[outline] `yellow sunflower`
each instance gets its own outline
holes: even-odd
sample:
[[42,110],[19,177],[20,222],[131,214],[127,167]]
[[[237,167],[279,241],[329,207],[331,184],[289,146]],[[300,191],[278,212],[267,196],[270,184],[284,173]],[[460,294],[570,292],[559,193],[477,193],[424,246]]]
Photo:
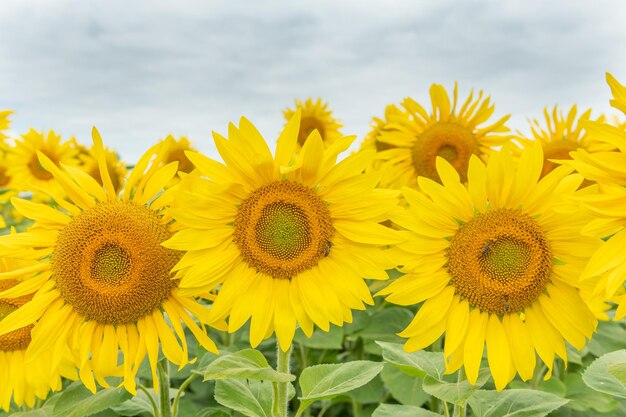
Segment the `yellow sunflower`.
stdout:
[[4,110],[0,111],[0,141],[2,141],[8,137],[2,133],[4,132],[2,131],[8,130],[10,126],[10,122],[9,117],[13,112],[12,110]]
[[[61,376],[72,379],[77,379],[76,372],[66,350],[63,354],[59,367],[53,369],[51,373],[44,371],[52,357],[51,352],[43,352],[42,355],[27,364],[25,358],[25,352],[31,341],[31,334],[32,324],[0,336],[0,399],[0,407],[9,413],[11,401],[18,406],[26,405],[33,408],[36,398],[45,399],[50,390],[56,391],[61,389]],[[11,292],[20,281],[16,279],[0,279],[0,323],[8,315],[22,306],[33,297],[29,295],[17,297]],[[0,259],[0,271],[6,271],[14,267],[12,259]]]
[[464,365],[468,379],[472,384],[476,382],[485,344],[489,366],[498,390],[503,389],[518,372],[523,380],[532,379],[537,353],[551,374],[555,354],[567,361],[564,339],[578,349],[582,348],[595,329],[598,322],[580,295],[578,277],[591,254],[602,242],[598,239],[580,236],[579,229],[590,220],[579,210],[564,215],[552,209],[575,191],[584,178],[577,174],[568,175],[572,168],[560,167],[539,180],[543,162],[542,147],[538,145],[523,151],[518,166],[511,152],[493,153],[486,167],[476,155],[470,158],[468,173],[468,185],[464,186],[457,171],[444,158],[438,157],[436,164],[441,184],[424,177],[418,179],[421,192],[407,187],[402,189],[410,208],[398,210],[390,216],[392,221],[410,230],[410,240],[397,246],[396,253],[404,274],[376,295],[387,295],[386,300],[399,305],[414,305],[424,302],[414,319],[400,335],[407,338],[405,350],[414,351],[428,346],[445,334],[444,354],[447,372],[454,372]]
[[351,321],[353,309],[365,309],[364,304],[372,304],[371,295],[363,278],[388,279],[385,270],[396,266],[379,247],[400,241],[399,233],[378,224],[387,219],[387,214],[397,203],[397,191],[375,189],[379,174],[363,174],[374,155],[373,151],[352,155],[337,164],[337,156],[349,146],[354,137],[341,137],[325,148],[320,132],[312,132],[296,159],[295,155],[301,116],[298,110],[280,134],[273,157],[262,135],[243,117],[238,128],[231,124],[228,139],[214,133],[215,143],[225,165],[193,152],[187,154],[199,172],[182,178],[171,212],[181,228],[164,246],[187,252],[174,269],[181,280],[179,286],[185,294],[201,293],[221,286],[209,316],[217,321],[229,316],[228,331],[233,333],[251,318],[250,343],[254,347],[275,332],[282,350],[287,351],[292,341],[297,323],[309,337],[315,325],[328,332],[330,323],[340,326]]
[[[588,153],[584,148],[571,153],[572,160],[563,162],[573,167],[586,178],[600,184],[600,193],[580,193],[576,199],[582,202],[586,208],[592,212],[595,219],[582,229],[583,233],[591,236],[610,237],[591,258],[583,274],[583,279],[601,278],[597,284],[595,293],[600,293],[618,304],[615,319],[620,319],[626,316],[626,295],[624,289],[626,273],[626,258],[624,250],[626,243],[626,213],[624,209],[626,202],[626,132],[622,127],[598,122],[585,122],[585,128],[594,139],[616,150],[605,152]],[[607,80],[612,90],[613,98],[611,105],[626,114],[626,88],[608,73]]]
[[7,155],[7,160],[9,167],[7,174],[12,177],[16,188],[25,191],[39,191],[51,188],[60,189],[51,173],[42,166],[38,158],[38,153],[42,153],[50,159],[57,167],[62,164],[74,166],[78,164],[76,157],[77,153],[69,141],[62,143],[61,137],[52,130],[45,134],[32,129],[18,139]]
[[430,113],[415,100],[407,97],[402,104],[404,113],[397,113],[394,121],[381,131],[377,138],[379,151],[377,158],[381,160],[380,170],[385,172],[380,186],[391,188],[399,188],[403,186],[417,186],[416,178],[421,175],[439,182],[435,165],[436,157],[442,157],[451,163],[465,183],[470,156],[476,155],[485,160],[494,147],[503,145],[509,140],[509,136],[499,134],[510,130],[504,125],[510,116],[505,116],[491,124],[484,126],[494,112],[495,106],[491,104],[489,97],[483,98],[482,90],[474,100],[473,91],[457,110],[458,88],[456,82],[453,91],[452,103],[444,87],[434,83],[429,90],[433,109]]
[[[103,386],[107,386],[104,376],[123,375],[123,384],[129,392],[136,393],[135,376],[142,361],[147,354],[157,390],[156,366],[160,342],[163,353],[168,360],[181,366],[189,362],[187,345],[181,321],[187,326],[202,345],[209,351],[216,352],[216,347],[207,335],[206,329],[195,322],[194,317],[207,324],[208,310],[192,298],[181,296],[169,270],[180,260],[181,253],[164,247],[160,244],[172,235],[171,220],[166,210],[173,194],[163,188],[177,172],[177,163],[158,167],[167,150],[164,144],[155,145],[142,156],[128,178],[120,195],[114,189],[106,162],[106,152],[95,128],[93,132],[95,152],[104,186],[78,168],[67,166],[59,168],[42,152],[37,153],[42,167],[49,172],[68,198],[61,197],[50,190],[58,209],[16,198],[12,200],[16,208],[36,223],[28,232],[0,237],[0,256],[26,256],[25,248],[36,248],[31,258],[37,261],[33,266],[0,273],[0,279],[30,274],[30,278],[14,287],[15,296],[34,294],[33,299],[6,317],[0,324],[0,335],[31,324],[39,320],[32,333],[32,341],[27,350],[27,357],[34,358],[47,351],[58,353],[67,345],[74,354],[81,380],[92,391],[96,390],[94,378]],[[118,364],[118,353],[121,349],[124,364]]]
[[325,146],[332,144],[337,139],[343,136],[339,130],[342,126],[337,119],[333,117],[332,112],[328,107],[327,103],[322,102],[320,97],[315,102],[310,98],[303,102],[300,100],[295,100],[296,107],[293,109],[287,108],[283,113],[286,121],[290,121],[298,109],[301,111],[301,123],[298,136],[297,146],[298,150],[302,147],[312,131],[317,130],[320,135]]
[[[544,112],[545,126],[537,119],[530,120],[531,138],[520,133],[516,138],[525,147],[532,146],[535,141],[539,141],[543,147],[544,161],[541,178],[560,164],[553,160],[571,159],[569,153],[581,148],[591,152],[610,150],[606,144],[595,140],[584,130],[583,126],[586,121],[591,120],[591,108],[581,114],[577,115],[577,106],[573,105],[566,115],[555,105],[551,112],[545,107]],[[594,120],[600,122],[604,121],[604,116],[600,116]]]
[[[88,148],[74,141],[74,145],[78,151],[78,158],[80,162],[79,167],[93,178],[102,186],[103,184],[98,163],[95,146]],[[104,149],[107,168],[114,188],[116,192],[120,191],[127,173],[126,164],[120,159],[118,154],[106,147]]]
[[[178,162],[178,172],[189,173],[195,168],[193,164],[186,155],[186,151],[195,151],[190,142],[186,137],[182,136],[177,141],[172,135],[168,135],[165,140],[170,142],[169,150],[163,162],[165,164],[173,162]],[[178,181],[178,177],[174,177],[174,180]]]

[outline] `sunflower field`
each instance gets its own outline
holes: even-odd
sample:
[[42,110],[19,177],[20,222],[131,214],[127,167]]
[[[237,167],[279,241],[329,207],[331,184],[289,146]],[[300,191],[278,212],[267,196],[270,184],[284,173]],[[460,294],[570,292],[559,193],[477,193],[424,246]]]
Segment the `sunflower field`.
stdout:
[[41,417],[127,416],[156,417],[379,417],[626,416],[626,87],[607,73],[612,105],[621,116],[593,115],[591,110],[547,108],[540,119],[531,119],[526,132],[509,130],[507,117],[493,119],[494,103],[482,92],[459,98],[458,88],[432,84],[428,105],[410,98],[387,106],[363,140],[347,135],[323,99],[298,100],[283,113],[286,122],[273,151],[254,125],[244,117],[212,136],[220,161],[201,154],[187,138],[170,136],[156,142],[136,161],[122,161],[94,126],[90,145],[34,128],[18,136],[7,135],[12,111],[0,110],[0,416]]

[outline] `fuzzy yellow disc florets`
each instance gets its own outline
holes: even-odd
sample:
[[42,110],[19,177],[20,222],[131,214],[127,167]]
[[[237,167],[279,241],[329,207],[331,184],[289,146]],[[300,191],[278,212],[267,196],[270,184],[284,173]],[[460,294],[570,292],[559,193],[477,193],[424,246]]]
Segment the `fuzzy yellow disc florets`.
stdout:
[[242,257],[249,265],[266,274],[276,278],[290,278],[298,273],[314,267],[321,258],[328,255],[331,247],[331,238],[333,233],[332,220],[325,204],[312,189],[295,182],[287,181],[276,181],[254,191],[240,206],[235,222],[234,241],[240,249]]
[[160,243],[172,236],[155,211],[128,201],[119,201],[111,203],[102,203],[79,214],[59,233],[52,257],[52,272],[62,297],[82,316],[103,324],[122,324],[134,322],[159,307],[169,295],[175,283],[171,280],[170,271],[180,257],[180,252],[162,247]]
[[424,176],[439,182],[439,176],[436,169],[436,159],[438,156],[444,158],[454,167],[461,177],[462,182],[467,182],[467,172],[470,158],[473,154],[480,155],[479,146],[478,142],[473,132],[468,128],[462,125],[454,123],[437,123],[421,133],[413,148],[413,162],[417,176]]
[[476,215],[473,219],[461,226],[451,240],[448,252],[448,268],[452,282],[458,294],[469,301],[472,306],[494,314],[503,314],[515,311],[521,311],[535,301],[544,290],[552,272],[552,256],[551,249],[542,230],[535,220],[519,210],[506,209]]
[[[7,352],[26,349],[31,341],[31,337],[30,333],[33,326],[29,325],[15,330],[3,335],[0,335],[0,351],[7,351]],[[0,321],[30,300],[33,297],[29,295],[16,298],[4,299],[0,298]],[[18,284],[19,282],[15,280],[0,280],[0,292],[8,289]]]

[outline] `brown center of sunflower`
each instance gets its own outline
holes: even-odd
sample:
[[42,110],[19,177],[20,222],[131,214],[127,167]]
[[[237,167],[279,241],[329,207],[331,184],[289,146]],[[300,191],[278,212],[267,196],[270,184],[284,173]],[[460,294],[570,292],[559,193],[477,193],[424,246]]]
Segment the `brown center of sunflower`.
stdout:
[[312,189],[296,182],[286,181],[276,181],[255,190],[240,206],[235,220],[234,241],[238,247],[244,260],[252,267],[272,277],[288,279],[315,266],[330,250],[333,231],[331,216],[325,204]]
[[[31,157],[31,161],[27,164],[32,175],[37,179],[46,181],[52,179],[53,175],[42,166],[40,162],[36,153]],[[50,152],[46,150],[40,150],[44,154],[53,162],[58,166],[59,164],[58,158]]]
[[460,176],[463,183],[467,180],[467,172],[470,158],[472,154],[479,155],[479,149],[478,142],[473,132],[468,128],[459,124],[445,122],[447,123],[437,123],[428,128],[418,136],[412,151],[413,163],[417,176],[422,176],[441,182],[436,169],[436,157],[439,156],[444,158],[456,169]]
[[123,324],[132,323],[159,307],[170,294],[175,283],[171,278],[170,271],[180,258],[182,253],[162,247],[160,243],[172,236],[155,211],[128,201],[119,201],[111,203],[102,203],[79,214],[59,233],[52,257],[52,272],[62,297],[80,314],[86,318],[104,324]]
[[[27,348],[31,340],[30,332],[34,325],[29,325],[0,336],[0,351],[8,351],[23,350]],[[29,295],[17,298],[9,299],[0,299],[0,321],[27,302],[33,297]],[[15,280],[0,280],[0,292],[10,288],[18,284],[19,282]]]
[[578,149],[578,144],[567,140],[558,140],[560,141],[551,142],[543,145],[544,158],[544,162],[541,174],[541,178],[542,178],[557,167],[560,165],[548,160],[550,159],[571,160],[569,153]]
[[4,187],[10,183],[11,177],[6,174],[6,170],[7,171],[5,167],[0,167],[0,187]]
[[185,151],[190,149],[176,149],[171,151],[170,151],[167,158],[166,163],[169,163],[177,161],[178,163],[178,170],[186,173],[190,173],[194,168],[193,163],[186,157]]
[[310,133],[317,129],[323,141],[325,141],[326,137],[325,125],[321,120],[315,117],[305,117],[301,119],[300,129],[298,136],[298,143],[303,146]]
[[449,273],[453,284],[458,294],[469,301],[471,305],[493,314],[503,314],[522,310],[533,303],[544,290],[552,273],[552,258],[551,249],[540,226],[528,215],[517,209],[504,209],[477,215],[471,220],[461,226],[452,238],[447,252]]

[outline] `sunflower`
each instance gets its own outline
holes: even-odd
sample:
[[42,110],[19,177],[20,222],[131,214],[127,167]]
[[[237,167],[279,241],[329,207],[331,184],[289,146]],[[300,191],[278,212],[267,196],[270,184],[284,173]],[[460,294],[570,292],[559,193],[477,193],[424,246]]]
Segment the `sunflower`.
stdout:
[[[63,352],[59,367],[53,369],[51,373],[40,372],[52,358],[51,352],[45,352],[26,365],[25,352],[31,341],[31,334],[32,324],[0,336],[0,382],[0,407],[9,413],[11,400],[18,406],[25,404],[29,407],[34,407],[35,398],[45,399],[50,390],[56,391],[61,389],[61,376],[72,379],[77,379],[76,371],[72,364],[67,351]],[[32,298],[30,295],[15,297],[12,291],[20,281],[16,279],[0,279],[0,323],[9,314],[17,310]],[[0,259],[0,271],[5,271],[13,267],[13,261],[9,259]]]
[[[73,145],[78,151],[78,158],[80,162],[79,167],[93,178],[102,186],[103,184],[98,163],[95,146],[88,148],[73,140]],[[120,191],[127,173],[126,164],[120,159],[118,154],[107,147],[104,148],[105,156],[105,160],[107,167],[114,189],[118,192]]]
[[[173,162],[178,162],[178,172],[189,173],[195,168],[193,164],[186,155],[186,151],[195,151],[190,142],[186,137],[182,136],[177,141],[172,135],[168,135],[165,140],[170,142],[169,149],[163,163],[166,164]],[[178,177],[174,177],[174,180],[178,181]]]
[[315,102],[310,98],[303,102],[300,100],[295,100],[296,108],[294,109],[287,108],[283,113],[286,121],[290,121],[298,109],[301,111],[301,123],[299,131],[297,144],[298,150],[302,147],[312,131],[317,130],[320,135],[325,146],[332,144],[337,139],[343,136],[339,130],[342,126],[337,119],[332,116],[332,111],[328,109],[328,104],[323,102],[320,97]]
[[[583,126],[595,140],[603,142],[614,151],[590,153],[583,149],[570,153],[572,160],[563,162],[573,167],[589,180],[599,182],[601,193],[579,193],[576,199],[582,202],[585,207],[593,213],[595,219],[581,230],[584,234],[606,238],[610,237],[591,258],[583,273],[583,279],[601,278],[597,284],[595,292],[600,293],[618,304],[615,319],[620,319],[626,316],[626,298],[624,287],[626,272],[626,257],[623,249],[626,242],[626,211],[624,210],[626,199],[626,132],[622,127],[588,120]],[[626,114],[626,88],[608,73],[607,80],[612,90],[613,98],[611,105]]]
[[494,114],[495,106],[491,104],[489,97],[484,98],[481,90],[475,100],[473,91],[457,111],[458,87],[455,82],[452,104],[444,87],[434,83],[429,90],[433,109],[430,114],[415,100],[407,97],[402,104],[403,112],[396,113],[393,121],[383,128],[377,138],[377,147],[379,151],[377,158],[381,160],[380,169],[384,174],[381,186],[391,188],[399,188],[403,186],[417,186],[416,177],[421,176],[440,181],[435,165],[436,157],[441,156],[453,165],[461,177],[462,181],[466,181],[468,165],[471,156],[476,155],[485,160],[494,146],[500,146],[508,141],[510,137],[499,134],[509,130],[505,125],[508,115],[487,126],[481,126]]
[[[604,143],[594,140],[584,130],[583,126],[586,121],[591,120],[591,108],[578,115],[576,105],[573,105],[565,116],[563,111],[554,106],[551,113],[546,107],[544,111],[545,126],[537,119],[530,120],[531,138],[518,132],[517,140],[525,147],[532,146],[535,141],[539,141],[543,147],[544,161],[541,178],[560,164],[553,160],[571,159],[569,153],[581,148],[591,152],[610,150]],[[598,122],[604,121],[605,117],[601,116],[594,120]]]
[[439,156],[436,163],[441,184],[423,176],[418,179],[421,192],[408,187],[402,189],[410,208],[395,211],[390,219],[409,230],[411,237],[395,249],[404,274],[376,295],[387,295],[386,300],[399,305],[423,304],[413,320],[400,335],[407,338],[405,350],[414,351],[432,344],[445,332],[444,354],[447,372],[454,372],[464,365],[468,380],[475,384],[486,342],[489,366],[498,390],[503,389],[518,373],[525,382],[533,376],[537,353],[551,374],[555,354],[566,361],[565,340],[580,350],[596,329],[597,321],[580,295],[578,277],[590,255],[602,242],[598,239],[580,236],[579,230],[589,219],[580,209],[566,214],[554,211],[553,206],[565,204],[565,196],[572,195],[584,178],[577,174],[568,175],[570,168],[560,167],[539,180],[543,161],[542,147],[537,144],[523,152],[518,166],[511,152],[493,153],[487,166],[476,156],[472,156],[469,163],[467,188],[452,164]]
[[52,174],[42,166],[38,158],[38,153],[42,153],[58,167],[62,164],[74,166],[78,164],[76,157],[77,152],[72,147],[70,141],[61,143],[61,137],[51,130],[45,134],[32,129],[18,139],[7,155],[7,160],[9,167],[7,174],[12,177],[16,188],[22,191],[41,191],[54,186],[58,192],[60,189]]
[[[181,253],[161,246],[162,242],[171,236],[171,219],[166,211],[172,194],[163,188],[177,172],[177,163],[158,166],[167,151],[166,143],[154,146],[142,156],[128,178],[120,196],[114,189],[106,162],[106,154],[98,132],[93,130],[95,153],[104,187],[78,168],[67,166],[60,168],[45,154],[38,152],[39,161],[63,190],[66,199],[51,191],[58,209],[16,198],[11,201],[20,212],[37,223],[27,232],[0,237],[0,256],[26,256],[24,248],[36,248],[31,258],[37,261],[34,265],[0,274],[1,279],[29,273],[31,277],[15,287],[15,296],[34,294],[32,300],[6,317],[0,324],[0,335],[39,321],[32,333],[32,340],[27,350],[27,357],[34,358],[47,351],[59,352],[66,344],[74,354],[81,380],[92,391],[96,390],[94,378],[103,386],[108,386],[104,377],[112,375],[123,376],[123,386],[132,393],[136,393],[135,376],[143,359],[147,354],[157,390],[156,364],[161,343],[163,353],[168,360],[181,366],[189,362],[187,345],[181,320],[208,351],[216,352],[216,347],[206,334],[206,329],[196,324],[194,317],[207,324],[208,310],[192,298],[181,296],[169,270],[180,260]],[[118,350],[123,354],[123,364],[118,364]]]
[[363,309],[374,301],[363,278],[388,279],[385,270],[396,266],[379,247],[401,241],[399,233],[378,224],[387,219],[387,214],[397,203],[397,191],[375,189],[379,174],[363,172],[374,156],[374,151],[352,155],[337,163],[337,156],[351,144],[353,137],[341,137],[325,148],[320,132],[313,131],[295,159],[301,116],[297,111],[279,136],[274,157],[261,135],[249,121],[242,117],[238,128],[231,124],[228,139],[214,133],[215,143],[225,165],[193,152],[186,153],[198,170],[182,179],[171,213],[182,229],[163,245],[174,250],[187,251],[174,269],[181,280],[179,286],[184,294],[196,294],[220,287],[209,317],[217,321],[229,316],[228,331],[233,333],[251,318],[250,341],[253,348],[275,332],[282,350],[287,351],[292,341],[297,323],[309,337],[315,325],[328,332],[330,323],[340,326],[351,321],[353,309]]
[[10,121],[9,116],[14,112],[11,110],[1,110],[0,113],[0,141],[2,141],[8,137],[2,133],[4,132],[2,131],[8,130],[10,126]]

